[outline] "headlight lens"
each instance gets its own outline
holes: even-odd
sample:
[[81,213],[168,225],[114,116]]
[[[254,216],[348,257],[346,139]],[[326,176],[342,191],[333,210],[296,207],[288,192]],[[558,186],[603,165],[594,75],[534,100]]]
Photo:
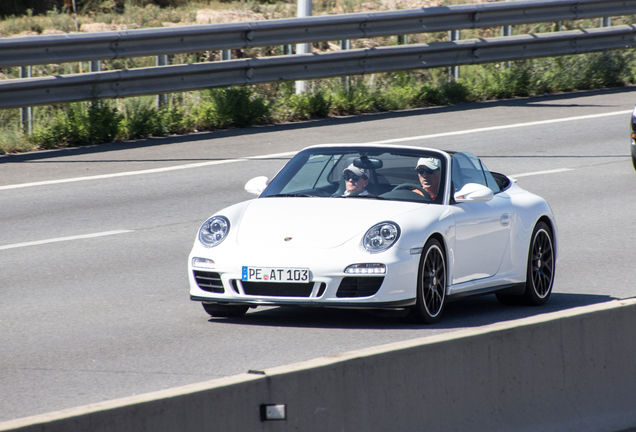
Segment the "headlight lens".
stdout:
[[228,234],[230,226],[229,220],[225,217],[221,216],[214,216],[207,220],[202,226],[199,231],[199,241],[204,245],[208,247],[212,247],[216,246],[222,242]]
[[395,243],[399,237],[400,233],[400,228],[395,222],[383,222],[375,225],[367,231],[364,237],[363,243],[366,250],[373,253],[385,251]]

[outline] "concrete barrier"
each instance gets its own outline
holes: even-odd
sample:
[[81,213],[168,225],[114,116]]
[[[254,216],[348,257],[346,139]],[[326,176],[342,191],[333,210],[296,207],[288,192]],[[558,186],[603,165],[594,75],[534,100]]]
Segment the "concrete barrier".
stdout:
[[[618,431],[636,427],[636,299],[621,300],[472,329],[381,346],[266,370],[261,373],[248,373],[198,384],[0,423],[0,431],[57,432],[89,432],[315,431],[472,431]],[[261,408],[268,404],[284,405],[285,420],[261,420]],[[270,411],[275,418],[283,412],[274,406]]]

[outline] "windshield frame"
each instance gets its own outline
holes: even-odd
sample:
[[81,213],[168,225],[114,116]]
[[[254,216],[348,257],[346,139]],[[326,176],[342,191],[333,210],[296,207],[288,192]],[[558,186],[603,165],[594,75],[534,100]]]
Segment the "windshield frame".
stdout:
[[[343,198],[343,196],[337,196],[327,193],[322,194],[325,182],[329,180],[331,188],[335,187],[335,173],[340,175],[343,157],[347,160],[365,155],[372,159],[382,159],[383,155],[388,160],[391,156],[409,158],[421,158],[432,157],[440,159],[440,177],[438,193],[435,199],[431,201],[430,197],[425,201],[415,199],[408,193],[401,194],[395,193],[389,194],[385,193],[363,197],[368,198],[385,199],[397,201],[408,201],[438,204],[448,204],[448,182],[450,155],[446,152],[435,149],[421,147],[366,145],[329,145],[325,146],[312,146],[298,152],[278,173],[263,191],[259,198],[290,196],[296,197],[305,196],[319,198]],[[305,167],[312,156],[325,156],[324,166],[316,166],[317,175],[312,186],[302,189],[285,190],[294,178]],[[415,160],[408,168],[413,170],[413,175],[406,174],[414,179],[413,183],[418,182],[415,170]],[[384,185],[393,187],[398,185],[388,184]],[[381,172],[381,167],[375,171]]]

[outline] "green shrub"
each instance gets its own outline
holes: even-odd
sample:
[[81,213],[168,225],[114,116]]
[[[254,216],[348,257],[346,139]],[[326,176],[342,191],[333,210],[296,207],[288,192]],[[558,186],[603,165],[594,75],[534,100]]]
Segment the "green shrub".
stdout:
[[35,146],[41,149],[51,149],[64,147],[69,144],[69,119],[66,112],[62,109],[57,110],[51,109],[51,116],[45,121],[34,121],[34,127],[33,134],[29,137],[29,141]]
[[124,100],[124,112],[120,134],[125,139],[140,139],[155,135],[162,135],[162,128],[157,110],[152,104],[152,98],[147,97],[141,98],[132,98]]
[[350,115],[376,111],[376,95],[373,94],[362,78],[351,77],[352,82],[350,86],[339,86],[335,89],[332,100],[331,109],[332,113],[338,115]]
[[628,74],[628,69],[629,61],[632,60],[633,50],[627,54],[609,51],[608,52],[596,53],[589,56],[589,60],[583,79],[589,89],[595,89],[622,86],[626,84],[624,77]]
[[440,88],[440,98],[443,104],[454,104],[461,103],[466,101],[470,93],[469,89],[464,80],[457,81],[451,81],[447,83],[442,84]]
[[430,84],[423,84],[418,90],[414,100],[415,105],[419,107],[432,106],[441,105],[442,101],[440,89]]
[[280,98],[277,98],[272,108],[273,114],[279,121],[295,121],[326,117],[329,115],[331,104],[330,98],[325,95],[325,91],[320,90],[316,92],[297,94],[287,91],[283,92]]
[[477,100],[499,99],[520,96],[527,96],[532,93],[534,84],[533,82],[532,65],[527,62],[514,62],[510,67],[492,64],[482,65],[477,68],[473,67],[473,74],[469,80],[473,97]]
[[164,136],[172,134],[184,134],[192,131],[193,129],[192,121],[186,116],[186,110],[173,104],[168,107],[164,107],[158,111],[159,122],[155,134],[158,136]]
[[296,95],[294,82],[262,84],[257,86],[210,89],[204,91],[172,95],[170,105],[157,110],[154,96],[127,99],[117,102],[105,100],[35,108],[35,130],[31,137],[22,136],[18,109],[0,111],[0,129],[4,132],[0,139],[0,152],[26,151],[35,148],[47,149],[109,142],[118,139],[122,140],[187,133],[196,130],[212,130],[222,128],[243,127],[270,122],[296,121],[335,115],[351,115],[368,112],[396,110],[481,100],[507,98],[555,92],[620,86],[634,82],[634,58],[633,49],[603,53],[511,62],[509,68],[507,64],[462,66],[459,81],[449,81],[448,68],[432,70],[375,74],[351,77],[347,80],[336,78],[308,82],[309,92]]
[[115,140],[119,134],[120,126],[123,117],[111,101],[96,101],[89,102],[88,111],[88,135],[85,143],[91,144],[95,144],[111,142]]
[[36,149],[36,146],[28,141],[25,135],[20,132],[16,127],[12,129],[0,129],[0,155],[30,151]]
[[90,145],[113,141],[119,133],[119,124],[121,117],[116,108],[112,106],[112,101],[103,101],[96,100],[88,102],[73,103],[62,107],[50,107],[39,110],[34,122],[35,126],[33,135],[28,139],[31,143],[43,149],[50,149],[60,147]]
[[203,95],[203,101],[200,113],[199,123],[208,128],[218,128],[247,127],[256,124],[261,124],[267,122],[270,118],[270,107],[268,102],[259,96],[255,95],[252,89],[248,87],[239,87],[235,88],[222,88],[206,90]]
[[34,14],[41,14],[58,6],[56,0],[2,0],[0,3],[0,17],[5,17],[14,15],[16,16],[25,15],[29,9]]
[[[126,5],[139,7],[143,8],[149,5],[153,5],[162,8],[172,8],[181,7],[187,5],[190,0],[75,0],[75,5],[78,13],[84,14],[97,11],[112,10],[121,14],[125,9]],[[73,8],[68,6],[69,2],[62,0],[2,0],[0,3],[0,17],[25,15],[29,9],[35,15],[41,15],[54,10],[65,11]]]

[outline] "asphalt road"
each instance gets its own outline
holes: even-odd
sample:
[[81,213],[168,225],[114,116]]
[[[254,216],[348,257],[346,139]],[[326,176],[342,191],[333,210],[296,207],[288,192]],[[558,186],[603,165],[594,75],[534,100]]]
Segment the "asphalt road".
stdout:
[[[636,295],[636,268],[633,264],[636,239],[636,175],[629,157],[629,117],[636,98],[636,87],[618,90],[560,95],[510,101],[482,103],[211,133],[0,158],[0,421],[187,384],[378,345]],[[185,261],[200,224],[212,213],[230,204],[251,198],[242,188],[247,180],[258,175],[273,176],[293,152],[311,144],[345,142],[387,141],[476,153],[491,169],[518,177],[518,184],[550,201],[559,226],[560,252],[554,293],[546,306],[540,308],[504,307],[491,295],[449,304],[440,323],[432,326],[407,325],[394,318],[378,317],[361,311],[259,308],[236,320],[209,319],[199,304],[189,301]]]

